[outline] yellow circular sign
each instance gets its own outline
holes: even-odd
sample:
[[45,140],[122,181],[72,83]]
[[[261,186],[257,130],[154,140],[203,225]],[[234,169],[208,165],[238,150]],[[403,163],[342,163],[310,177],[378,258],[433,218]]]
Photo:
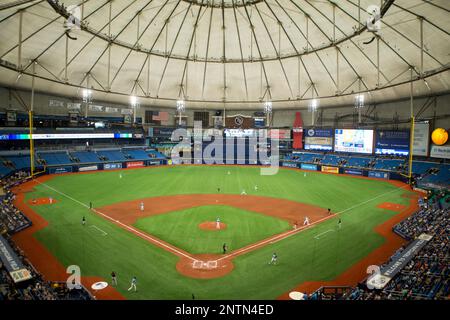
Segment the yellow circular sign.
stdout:
[[431,135],[432,140],[435,145],[442,145],[446,143],[448,139],[448,133],[445,129],[441,128],[436,128],[432,133],[432,137]]

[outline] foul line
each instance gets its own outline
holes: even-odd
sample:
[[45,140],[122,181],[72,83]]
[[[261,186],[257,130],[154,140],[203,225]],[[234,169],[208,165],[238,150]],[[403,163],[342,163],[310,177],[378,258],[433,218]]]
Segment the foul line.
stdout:
[[[135,229],[135,228],[129,226],[119,221],[114,219],[107,215],[95,209],[90,209],[94,212],[100,215],[130,231],[150,241],[175,253],[182,256],[194,261],[195,259],[183,252],[182,252],[175,248],[152,237]],[[86,208],[89,208],[89,206],[74,198],[44,183],[39,181],[36,179],[38,183],[71,200],[77,203]]]
[[96,229],[102,233],[103,233],[103,236],[105,236],[109,234],[107,233],[95,225],[90,225],[89,227],[95,228]]
[[332,229],[330,229],[326,231],[319,234],[313,237],[316,239],[317,239],[321,238],[319,237],[326,234],[330,232],[334,232],[334,230]]

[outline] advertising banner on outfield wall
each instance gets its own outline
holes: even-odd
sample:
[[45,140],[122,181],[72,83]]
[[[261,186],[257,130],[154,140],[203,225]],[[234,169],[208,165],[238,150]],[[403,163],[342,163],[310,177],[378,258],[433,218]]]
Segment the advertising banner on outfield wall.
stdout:
[[385,179],[389,179],[389,173],[385,172],[373,171],[369,171],[368,173],[368,177],[379,178]]
[[127,168],[139,167],[143,167],[144,166],[144,162],[142,161],[134,161],[132,162],[127,162],[126,165]]
[[16,254],[7,241],[4,237],[0,235],[0,260],[8,272],[15,283],[31,279],[32,276],[29,270],[25,268],[20,259]]
[[428,156],[429,140],[429,134],[430,136],[429,127],[429,123],[415,123],[414,126],[414,134],[413,151],[413,155],[415,155]]
[[339,173],[339,169],[338,167],[322,166],[321,169],[322,172],[329,173],[333,173],[337,174]]
[[281,162],[281,166],[285,167],[296,168],[298,167],[298,164],[294,162]]
[[87,166],[79,167],[79,169],[77,169],[81,172],[92,171],[98,170],[98,166],[96,165],[92,165],[94,166]]
[[301,165],[301,169],[306,170],[318,171],[317,170],[317,165],[310,164],[306,164],[302,163]]
[[122,163],[107,163],[103,165],[104,170],[106,170],[121,169],[122,167]]
[[50,174],[57,174],[68,173],[73,171],[73,168],[71,166],[67,166],[65,167],[49,167],[48,170]]
[[450,145],[448,145],[438,146],[433,144],[431,148],[430,156],[435,158],[439,158],[450,159]]
[[344,172],[346,174],[357,175],[361,176],[363,175],[363,171],[359,170],[351,169],[345,169]]

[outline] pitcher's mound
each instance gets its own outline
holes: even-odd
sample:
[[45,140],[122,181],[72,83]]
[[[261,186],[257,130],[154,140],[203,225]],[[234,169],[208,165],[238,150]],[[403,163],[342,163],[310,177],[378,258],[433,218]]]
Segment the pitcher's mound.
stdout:
[[181,274],[188,277],[200,279],[211,279],[225,276],[233,270],[234,266],[230,258],[221,255],[209,254],[200,254],[194,256],[192,260],[185,257],[181,257],[176,266],[177,271]]
[[227,225],[224,223],[220,222],[219,224],[220,228],[217,228],[217,222],[204,222],[200,224],[199,223],[198,227],[203,230],[218,231],[223,230],[227,228]]

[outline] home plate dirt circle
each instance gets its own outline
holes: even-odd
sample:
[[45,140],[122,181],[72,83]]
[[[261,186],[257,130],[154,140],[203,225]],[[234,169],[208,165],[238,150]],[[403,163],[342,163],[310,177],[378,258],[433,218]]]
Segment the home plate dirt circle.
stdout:
[[225,276],[233,270],[234,266],[231,259],[225,258],[221,255],[211,254],[198,254],[200,255],[195,255],[190,259],[185,257],[181,257],[176,266],[177,271],[181,274],[188,277],[200,279],[211,279]]
[[218,231],[223,230],[227,228],[227,226],[225,223],[219,222],[219,224],[220,228],[217,228],[217,222],[213,222],[207,221],[209,222],[204,222],[199,224],[198,227],[203,230]]

